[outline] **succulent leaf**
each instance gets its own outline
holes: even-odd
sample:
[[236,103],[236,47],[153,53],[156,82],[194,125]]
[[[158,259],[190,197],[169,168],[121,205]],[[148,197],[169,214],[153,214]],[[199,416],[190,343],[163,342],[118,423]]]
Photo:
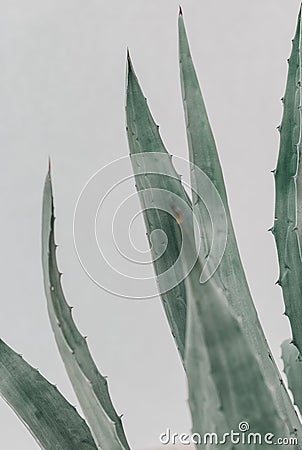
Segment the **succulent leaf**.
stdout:
[[[252,432],[257,432],[264,436],[267,433],[272,433],[276,436],[289,436],[295,430],[289,430],[277,408],[271,387],[267,384],[258,360],[246,337],[240,320],[236,318],[223,290],[215,282],[214,277],[209,278],[206,282],[200,284],[200,273],[202,269],[202,262],[197,258],[194,267],[185,279],[188,309],[187,314],[188,319],[186,341],[185,362],[189,391],[189,402],[193,424],[193,432],[202,436],[205,430],[209,433],[216,433],[221,440],[224,434],[232,430],[237,431],[239,424],[243,421],[248,423]],[[182,211],[183,219],[180,225],[184,236],[184,247],[183,260],[185,266],[190,255],[196,252],[194,238],[186,233],[186,224],[189,212]],[[226,439],[226,448],[233,448],[233,444]],[[217,448],[211,446],[199,448]]]
[[288,382],[288,386],[291,391],[293,395],[294,400],[294,404],[299,408],[300,412],[302,411],[302,392],[301,388],[302,372],[302,362],[299,356],[299,352],[293,343],[289,340],[285,340],[281,346],[282,354],[282,358],[284,365],[284,371],[287,377]]
[[[162,140],[157,126],[154,121],[142,91],[140,87],[128,53],[126,111],[127,134],[132,165],[135,176],[135,181],[143,211],[147,234],[154,262],[154,269],[158,276],[170,269],[176,272],[170,276],[176,280],[183,278],[182,269],[175,266],[175,262],[178,258],[182,243],[179,226],[175,220],[168,212],[152,207],[152,190],[162,190],[162,199],[174,194],[182,200],[191,208],[191,202],[185,191]],[[162,283],[158,282],[164,309],[173,335],[182,359],[184,358],[186,318],[186,295],[183,281],[166,292]],[[163,230],[168,238],[167,250],[158,258],[155,246],[150,238],[153,231],[158,229]],[[150,196],[143,194],[149,192]]]
[[50,320],[58,347],[67,372],[98,448],[105,450],[130,450],[125,436],[120,416],[116,413],[110,397],[106,378],[99,373],[88,348],[86,340],[79,332],[73,320],[70,307],[66,302],[61,283],[61,277],[57,266],[56,253],[56,246],[54,236],[54,210],[51,177],[48,171],[45,182],[43,200],[42,229],[42,256],[44,280],[44,284]]
[[[240,322],[248,343],[258,361],[266,383],[272,392],[280,416],[288,426],[289,432],[297,428],[301,434],[301,426],[296,416],[286,390],[280,383],[280,375],[265,338],[248,286],[239,254],[227,199],[222,172],[215,143],[209,122],[191,55],[182,13],[179,17],[179,51],[181,84],[185,116],[190,160],[194,165],[191,174],[192,180],[192,185],[198,192],[202,191],[203,186],[196,186],[198,182],[194,168],[196,167],[208,176],[217,189],[224,205],[228,227],[226,247],[220,263],[213,277],[213,281],[223,292],[225,297],[232,308],[233,313]],[[193,211],[199,221],[200,229],[208,234],[209,226],[209,219],[203,205],[193,191]],[[208,235],[207,241],[211,242],[212,236]]]
[[[216,286],[213,277],[203,284],[199,283],[200,268],[197,264],[186,280],[188,308],[188,322],[186,346],[186,372],[188,377],[189,393],[189,401],[193,425],[193,432],[201,435],[204,430],[217,433],[220,438],[230,430],[240,431],[239,424],[247,421],[251,431],[259,433],[263,436],[268,433],[272,433],[277,437],[287,436],[291,434],[276,407],[274,396],[264,376],[258,360],[246,337],[240,322],[235,316],[224,294],[223,290]],[[238,448],[245,449],[246,445],[238,445]],[[234,448],[230,443],[225,448]]]
[[300,161],[301,157],[301,52],[301,10],[300,10],[288,68],[288,74],[285,94],[283,101],[283,116],[280,128],[280,144],[277,165],[275,172],[275,218],[273,232],[275,238],[278,255],[280,273],[279,278],[279,283],[282,288],[287,315],[291,325],[293,340],[299,351],[302,355],[302,264],[301,255],[302,221],[302,178]]
[[73,406],[60,394],[56,387],[47,381],[37,370],[32,367],[19,355],[0,339],[0,394],[4,399],[12,408],[31,433],[41,448],[47,450],[93,450],[97,448],[91,435],[89,428]]

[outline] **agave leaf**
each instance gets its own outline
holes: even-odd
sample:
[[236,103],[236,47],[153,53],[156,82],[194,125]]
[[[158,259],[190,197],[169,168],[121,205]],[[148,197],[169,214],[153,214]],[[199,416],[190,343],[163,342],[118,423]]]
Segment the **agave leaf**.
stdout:
[[[243,330],[241,321],[235,316],[222,288],[215,283],[214,277],[210,277],[206,282],[200,284],[200,275],[203,263],[197,258],[195,265],[185,280],[188,310],[187,314],[188,320],[185,355],[185,361],[189,390],[189,401],[193,424],[193,432],[201,435],[206,432],[215,433],[222,439],[224,434],[232,430],[239,432],[238,427],[242,421],[247,422],[252,432],[257,432],[263,436],[268,432],[280,437],[290,435],[288,428],[276,406],[272,391],[265,379],[257,357],[250,345]],[[181,226],[184,237],[184,265],[192,253],[196,252],[194,239],[186,233],[187,212],[181,211],[182,219]],[[233,444],[227,439],[227,448],[233,448]],[[212,446],[199,448],[217,448]]]
[[97,448],[94,442],[89,429],[85,422],[79,415],[74,407],[68,403],[66,399],[60,394],[56,387],[47,381],[39,372],[24,361],[22,357],[15,352],[0,339],[0,394],[11,407],[31,433],[41,448],[47,450],[92,450]]
[[279,128],[280,134],[280,145],[277,166],[275,172],[275,220],[272,230],[276,243],[280,271],[278,283],[282,288],[285,305],[285,313],[288,317],[291,325],[293,341],[302,355],[302,272],[301,249],[302,225],[302,182],[300,158],[301,152],[301,54],[300,50],[301,42],[301,9],[300,11],[289,63],[287,83],[283,101],[284,107],[282,122]]
[[[188,382],[189,399],[188,399],[192,420],[192,433],[197,433],[201,435],[205,432],[223,434],[228,428],[225,415],[221,409],[221,405],[218,391],[212,373],[211,363],[202,328],[196,317],[198,314],[195,303],[188,300],[189,307],[187,324],[188,330],[186,342],[186,350],[185,363]],[[207,449],[215,448],[214,443],[208,445],[197,447]],[[224,447],[229,450],[229,445]]]
[[105,450],[130,450],[125,436],[121,420],[114,408],[109,393],[106,378],[100,374],[89,351],[86,340],[79,332],[73,320],[70,307],[65,299],[61,284],[61,275],[58,270],[56,258],[56,246],[54,238],[54,210],[50,171],[46,177],[43,199],[42,232],[42,256],[44,279],[44,284],[48,307],[49,316],[57,344],[67,372],[98,448]]
[[301,390],[302,382],[302,362],[299,358],[299,352],[297,348],[292,344],[290,340],[287,340],[282,343],[281,347],[282,351],[282,358],[284,365],[284,371],[287,377],[289,389],[290,389],[293,395],[294,400],[294,404],[299,408],[300,412],[302,411],[302,388]]
[[[186,346],[186,372],[188,377],[189,395],[189,401],[193,424],[193,432],[203,435],[204,430],[217,433],[220,438],[231,430],[240,432],[239,423],[248,422],[251,432],[259,433],[263,436],[268,433],[272,433],[277,437],[289,437],[295,430],[289,430],[276,407],[274,396],[266,381],[257,358],[247,339],[240,322],[234,315],[222,289],[215,286],[213,277],[201,285],[199,281],[200,269],[197,265],[186,279],[188,310],[188,324]],[[238,445],[238,448],[246,449],[246,445]],[[212,386],[212,392],[208,392],[208,385]],[[208,448],[217,448],[210,445]]]
[[[281,378],[268,346],[253,303],[242,265],[237,245],[226,194],[222,172],[215,143],[209,122],[190,51],[182,14],[179,14],[179,49],[181,84],[186,123],[190,161],[194,165],[191,174],[194,191],[202,192],[202,186],[198,186],[197,170],[193,170],[195,167],[205,173],[216,187],[224,205],[228,227],[226,247],[221,261],[213,277],[213,281],[223,292],[225,297],[232,308],[234,315],[240,322],[248,343],[258,361],[266,383],[270,388],[280,416],[288,426],[290,432],[298,428],[300,439],[302,430],[284,386],[280,382]],[[208,225],[204,226],[204,222],[209,222],[203,205],[195,195],[193,205],[193,210],[200,223],[200,228],[208,234]],[[208,236],[208,241],[211,242],[212,236]]]
[[[143,211],[147,234],[154,262],[154,268],[158,277],[170,269],[175,272],[170,275],[176,280],[183,278],[182,268],[174,264],[178,258],[182,243],[178,224],[168,212],[154,208],[153,192],[161,190],[163,203],[167,196],[175,194],[191,208],[191,203],[183,187],[179,176],[173,166],[170,156],[167,152],[144,96],[138,82],[128,52],[127,88],[126,103],[126,113],[127,133],[131,159],[137,188]],[[175,287],[167,291],[164,283],[157,279],[164,309],[182,359],[184,355],[186,319],[186,295],[183,281],[176,283]],[[152,233],[158,229],[163,230],[168,238],[168,244],[165,252],[159,258],[156,244],[156,238],[152,239]],[[174,239],[169,239],[172,235]]]

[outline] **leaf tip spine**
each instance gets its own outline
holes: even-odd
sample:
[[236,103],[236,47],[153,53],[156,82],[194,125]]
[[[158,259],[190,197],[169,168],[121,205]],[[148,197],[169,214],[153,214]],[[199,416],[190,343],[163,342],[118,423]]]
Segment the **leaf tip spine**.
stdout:
[[131,61],[130,51],[128,47],[127,46],[127,51],[126,55],[127,61],[127,69],[128,75],[133,72],[132,59]]
[[51,158],[52,157],[48,156],[48,173],[49,179],[51,176]]
[[179,5],[179,16],[183,16],[183,14],[181,5]]

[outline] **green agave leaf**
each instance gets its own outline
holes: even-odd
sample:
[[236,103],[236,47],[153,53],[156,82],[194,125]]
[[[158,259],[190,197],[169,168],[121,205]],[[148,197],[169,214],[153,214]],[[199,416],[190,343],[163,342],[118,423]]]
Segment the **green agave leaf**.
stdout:
[[[268,433],[274,434],[275,438],[289,436],[289,431],[276,407],[272,392],[264,377],[257,358],[246,337],[239,320],[235,317],[222,289],[216,286],[212,278],[201,285],[199,281],[201,265],[197,264],[186,279],[188,310],[188,324],[186,346],[186,362],[189,390],[189,402],[192,415],[193,427],[193,432],[202,435],[205,431],[218,433],[219,439],[223,439],[223,434],[231,431],[240,432],[240,422],[247,422],[252,433],[260,433],[263,438]],[[234,448],[227,438],[225,447]],[[247,445],[235,445],[240,449],[245,449]],[[212,445],[208,447],[199,446],[201,448],[217,448]],[[259,445],[251,445],[251,448],[259,448]],[[211,387],[211,393],[207,390]]]
[[[185,280],[188,311],[187,333],[186,340],[185,363],[189,389],[189,402],[193,424],[193,432],[201,436],[205,433],[216,433],[219,437],[217,448],[221,445],[224,433],[241,431],[239,427],[241,422],[247,422],[252,433],[259,433],[263,437],[268,433],[274,434],[276,438],[290,435],[287,425],[283,420],[276,406],[273,394],[263,375],[258,359],[250,345],[243,330],[241,321],[235,316],[222,288],[216,285],[214,277],[210,277],[206,282],[200,284],[200,275],[203,263],[197,258],[196,263]],[[182,219],[181,226],[184,237],[184,265],[188,260],[189,256],[196,251],[194,237],[186,235],[188,212],[181,211]],[[224,444],[227,448],[233,448],[233,444],[229,438]],[[201,445],[200,448],[216,448],[213,444]],[[244,449],[244,444],[237,447]],[[257,444],[251,448],[258,448]]]
[[[281,378],[270,351],[257,315],[245,276],[237,245],[226,194],[222,172],[215,143],[209,122],[190,51],[182,14],[179,14],[179,50],[181,83],[186,124],[190,159],[194,166],[208,176],[217,189],[224,205],[228,227],[226,247],[221,261],[213,277],[213,281],[223,292],[225,297],[232,308],[233,314],[240,322],[248,343],[258,361],[266,383],[271,391],[280,416],[287,425],[290,433],[298,429],[300,442],[302,437],[301,425],[298,420],[286,390],[280,382]],[[208,217],[204,207],[193,191],[193,210],[200,223],[200,229],[208,233]],[[193,188],[198,192],[202,191],[202,186],[198,186],[198,179],[193,168],[191,175]],[[211,242],[212,236],[208,236],[208,242]]]
[[302,362],[299,358],[299,352],[297,348],[292,344],[290,340],[287,340],[282,343],[281,347],[282,351],[282,358],[284,365],[284,371],[287,377],[289,389],[290,389],[293,395],[295,405],[299,408],[300,412],[302,411],[302,388],[301,390],[302,382]]
[[[182,243],[179,226],[172,216],[167,212],[154,207],[154,192],[162,190],[162,203],[169,195],[176,195],[191,208],[191,203],[183,187],[179,176],[173,166],[170,156],[167,152],[160,135],[158,127],[155,123],[137,79],[128,53],[126,112],[127,133],[131,159],[135,178],[136,186],[142,206],[147,233],[152,255],[154,260],[154,268],[158,278],[159,289],[164,309],[179,351],[182,358],[184,357],[186,317],[186,295],[183,281],[176,283],[175,287],[167,291],[164,282],[159,281],[161,275],[171,268],[171,278],[175,280],[183,279],[182,268],[175,265],[181,250]],[[163,230],[168,238],[167,250],[158,258],[159,253],[156,243],[158,239],[152,239],[152,233],[158,229]]]
[[302,272],[301,249],[302,227],[302,189],[300,157],[301,149],[301,54],[300,50],[301,42],[301,11],[300,11],[291,54],[289,61],[288,75],[285,95],[283,100],[284,108],[282,122],[279,128],[280,134],[280,145],[277,166],[274,172],[275,178],[275,219],[272,231],[275,238],[278,255],[280,273],[278,283],[282,288],[285,305],[285,313],[288,317],[291,325],[293,341],[302,355]]
[[43,199],[42,232],[42,256],[44,279],[44,284],[48,307],[49,316],[59,350],[69,377],[91,430],[98,448],[105,450],[130,450],[125,436],[121,420],[114,408],[109,393],[106,378],[100,374],[89,351],[86,340],[79,332],[73,320],[70,307],[65,299],[61,284],[61,275],[58,270],[56,258],[56,246],[54,238],[54,209],[50,171],[46,177]]
[[47,450],[92,450],[97,448],[94,442],[88,427],[85,422],[79,415],[74,407],[68,403],[66,399],[60,394],[56,387],[47,381],[39,372],[24,361],[22,357],[15,352],[0,339],[0,394],[15,412],[33,436],[41,448]]

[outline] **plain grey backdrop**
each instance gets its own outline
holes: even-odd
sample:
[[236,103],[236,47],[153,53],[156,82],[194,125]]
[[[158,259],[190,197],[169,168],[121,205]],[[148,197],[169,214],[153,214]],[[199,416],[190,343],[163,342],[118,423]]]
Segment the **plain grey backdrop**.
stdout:
[[[52,160],[57,219],[57,240],[60,246],[58,255],[66,296],[75,307],[74,315],[82,333],[88,336],[89,345],[102,373],[108,376],[111,394],[118,412],[122,414],[127,435],[134,450],[158,446],[158,435],[168,427],[177,432],[188,431],[190,426],[184,373],[158,298],[144,301],[127,301],[104,292],[89,279],[79,264],[73,244],[72,223],[75,204],[83,185],[96,170],[113,160],[128,154],[124,121],[125,56],[128,45],[140,80],[169,152],[186,157],[185,129],[181,102],[177,53],[177,28],[178,0],[112,0],[108,2],[100,0],[1,0],[0,28],[1,226],[1,308],[0,323],[1,337],[52,382],[56,382],[72,403],[77,404],[56,348],[48,320],[43,290],[40,257],[41,197],[48,155]],[[282,109],[280,99],[284,93],[287,65],[299,7],[299,0],[259,0],[249,1],[183,0],[184,17],[193,55],[219,150],[240,250],[253,296],[267,337],[280,367],[280,342],[290,335],[279,288],[274,285],[278,275],[275,246],[272,236],[267,231],[273,220],[274,184],[270,172],[275,166],[278,147],[277,126],[281,120]],[[1,449],[28,450],[37,448],[33,439],[8,406],[0,401]]]

